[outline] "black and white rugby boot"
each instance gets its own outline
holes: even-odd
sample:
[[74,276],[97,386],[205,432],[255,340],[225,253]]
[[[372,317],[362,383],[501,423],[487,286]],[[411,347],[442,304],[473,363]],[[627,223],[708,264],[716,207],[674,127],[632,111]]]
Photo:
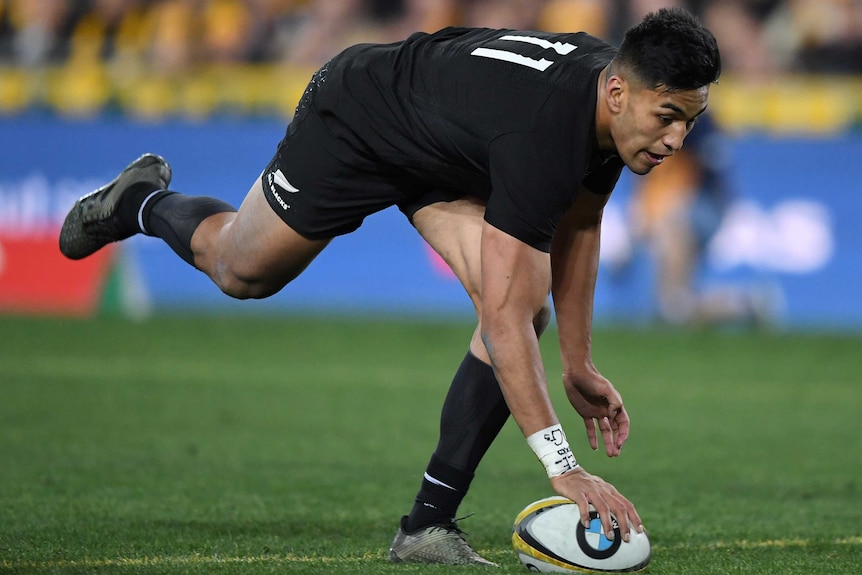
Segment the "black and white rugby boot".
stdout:
[[404,528],[406,517],[404,517],[389,550],[388,557],[390,562],[397,563],[432,563],[452,565],[477,565],[494,567],[499,566],[479,555],[465,540],[463,531],[458,528],[455,521],[426,527],[413,532],[407,532]]
[[[165,158],[148,152],[131,163],[111,182],[77,200],[65,219],[59,237],[59,248],[66,257],[75,260],[85,258],[109,243],[125,239],[141,231],[136,221],[137,211],[146,196],[155,191],[167,189],[172,177],[171,169]],[[135,205],[123,205],[133,201]]]

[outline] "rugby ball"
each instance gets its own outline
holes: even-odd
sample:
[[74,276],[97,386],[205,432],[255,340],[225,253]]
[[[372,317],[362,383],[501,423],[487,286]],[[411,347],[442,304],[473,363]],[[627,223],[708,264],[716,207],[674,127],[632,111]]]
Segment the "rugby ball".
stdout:
[[556,496],[532,502],[518,514],[513,525],[512,543],[519,559],[530,571],[542,573],[627,572],[640,571],[648,565],[651,557],[651,547],[647,534],[631,530],[629,542],[623,542],[617,522],[613,518],[614,540],[609,540],[603,532],[598,513],[590,505],[590,525],[588,529],[581,524],[578,505],[567,498]]

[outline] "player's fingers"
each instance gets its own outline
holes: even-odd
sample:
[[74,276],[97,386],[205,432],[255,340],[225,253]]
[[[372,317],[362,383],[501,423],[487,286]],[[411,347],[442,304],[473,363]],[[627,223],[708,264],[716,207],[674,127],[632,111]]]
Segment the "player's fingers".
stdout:
[[593,498],[593,506],[597,512],[602,525],[602,529],[607,539],[612,540],[615,538],[615,532],[612,517],[616,514],[603,496],[599,495]]
[[598,449],[597,434],[594,420],[591,418],[584,418],[584,422],[589,443],[589,444],[594,451]]
[[617,414],[614,419],[615,429],[615,437],[618,448],[621,448],[629,436],[630,428],[630,421],[624,407]]
[[619,520],[621,532],[624,534],[624,540],[628,542],[630,538],[629,534],[631,529],[633,529],[640,534],[644,532],[643,522],[632,503],[624,499],[623,503],[624,507],[623,509],[617,517],[626,517],[626,523],[625,528]]
[[[606,484],[603,496],[608,509],[605,516],[601,516],[603,528],[606,533],[614,534],[614,521],[624,541],[630,541],[630,531],[633,527],[640,526],[640,519],[635,510],[633,504],[623,496],[611,484]],[[614,539],[609,534],[608,539]]]
[[579,510],[580,521],[583,526],[588,529],[590,525],[590,510],[589,512],[590,504],[589,499],[585,493],[581,493],[578,498],[576,502]]
[[626,505],[628,502],[623,499],[621,501],[616,499],[615,504],[616,509],[612,511],[613,516],[616,520],[618,527],[624,541],[629,541],[630,537],[630,526],[628,513],[630,505]]
[[643,522],[632,503],[628,502],[628,513],[630,518],[635,529],[639,533],[643,533],[644,529]]
[[606,452],[609,457],[613,457],[619,454],[619,449],[616,444],[614,434],[610,420],[607,418],[599,418],[598,422]]
[[615,507],[613,510],[614,517],[617,521],[621,533],[625,542],[630,540],[630,530],[633,529],[639,533],[644,531],[643,523],[633,504],[621,494],[614,487],[609,485],[609,487],[613,492],[613,503]]

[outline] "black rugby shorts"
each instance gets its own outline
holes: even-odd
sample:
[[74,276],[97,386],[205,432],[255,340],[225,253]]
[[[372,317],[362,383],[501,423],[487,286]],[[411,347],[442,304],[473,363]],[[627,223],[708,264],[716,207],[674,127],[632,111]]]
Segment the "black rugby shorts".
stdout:
[[384,162],[367,157],[343,140],[333,137],[312,107],[307,107],[294,117],[272,160],[260,176],[264,193],[271,207],[290,227],[308,239],[327,239],[352,232],[357,229],[368,215],[395,205],[412,221],[412,217],[420,208],[439,201],[451,201],[465,195],[459,192],[443,190],[430,186],[419,178]]

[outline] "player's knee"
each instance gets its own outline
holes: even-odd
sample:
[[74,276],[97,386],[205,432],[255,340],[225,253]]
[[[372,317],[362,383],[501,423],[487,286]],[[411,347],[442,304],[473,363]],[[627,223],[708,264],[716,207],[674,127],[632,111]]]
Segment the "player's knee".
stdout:
[[226,294],[237,299],[262,299],[271,296],[279,290],[263,283],[255,282],[233,277],[219,283],[220,289]]
[[275,278],[264,270],[249,267],[226,264],[217,265],[214,281],[225,294],[237,299],[260,299],[268,297],[278,292],[289,281],[282,278]]
[[[533,324],[534,330],[537,336],[541,336],[550,323],[552,311],[550,303],[547,299],[545,302],[533,318]],[[475,298],[472,293],[470,294],[477,312],[477,316],[481,323],[481,299],[477,293]]]

